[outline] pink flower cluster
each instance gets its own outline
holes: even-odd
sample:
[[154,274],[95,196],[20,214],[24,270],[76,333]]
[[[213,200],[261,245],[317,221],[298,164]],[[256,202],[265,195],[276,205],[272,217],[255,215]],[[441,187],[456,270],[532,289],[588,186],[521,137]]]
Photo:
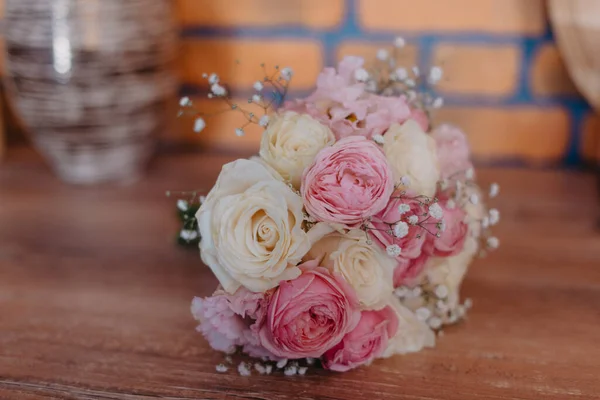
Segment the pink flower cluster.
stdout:
[[[261,157],[246,163],[243,172],[230,173],[240,165],[229,165],[199,210],[203,252],[211,252],[203,258],[223,285],[211,297],[194,299],[191,312],[199,322],[198,329],[214,349],[229,353],[240,349],[251,356],[272,360],[318,358],[326,369],[345,371],[371,362],[376,358],[418,350],[431,340],[403,336],[419,333],[428,338],[430,328],[394,298],[394,287],[417,287],[436,260],[461,254],[470,231],[468,210],[461,194],[472,166],[466,137],[459,129],[446,125],[432,129],[426,113],[412,106],[405,96],[389,97],[367,91],[362,58],[344,58],[337,69],[327,68],[320,74],[315,92],[305,99],[286,104],[282,111],[272,116],[261,149]],[[420,187],[437,188],[435,196],[431,197],[411,189],[411,179],[419,180]],[[335,240],[322,240],[318,260],[308,256],[312,246],[328,235],[335,235]],[[227,246],[233,239],[245,249],[238,256],[236,246]],[[283,176],[301,177],[301,182],[286,180]],[[428,174],[418,174],[425,164]],[[365,293],[371,301],[363,302]]]

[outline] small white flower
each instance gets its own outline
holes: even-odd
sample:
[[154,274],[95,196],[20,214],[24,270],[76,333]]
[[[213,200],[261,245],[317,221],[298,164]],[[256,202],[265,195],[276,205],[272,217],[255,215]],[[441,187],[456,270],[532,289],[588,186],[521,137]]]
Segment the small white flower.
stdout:
[[464,303],[464,307],[467,309],[468,309],[472,308],[473,304],[473,302],[471,298],[467,298]]
[[500,214],[498,210],[496,209],[490,209],[489,212],[489,222],[491,226],[493,226],[497,224],[499,222],[500,218]]
[[285,367],[284,374],[287,376],[291,376],[296,375],[297,371],[297,367],[295,365],[291,365],[286,368]]
[[189,207],[188,203],[186,200],[180,199],[177,202],[177,208],[181,211],[187,211]]
[[266,373],[266,369],[265,366],[259,363],[255,363],[254,366],[255,368],[261,375]]
[[420,75],[420,70],[418,66],[413,66],[412,70],[414,75],[417,77],[421,76]]
[[185,96],[180,99],[180,103],[179,103],[181,107],[185,107],[191,104],[189,97]]
[[474,178],[474,169],[472,168],[470,168],[465,171],[465,175],[466,179],[471,180]]
[[411,295],[416,298],[417,297],[421,296],[422,292],[422,290],[420,286],[416,286],[412,291]]
[[281,76],[284,80],[288,81],[292,78],[293,74],[293,72],[292,68],[288,67],[286,67],[281,70]]
[[206,200],[206,196],[203,195],[199,197],[200,204],[203,204]]
[[430,318],[429,319],[427,322],[430,328],[435,329],[436,329],[440,328],[442,324],[442,320],[438,317],[434,316]]
[[180,237],[184,240],[188,241],[195,240],[198,236],[198,232],[194,230],[184,230],[186,229],[180,231]]
[[251,371],[247,364],[245,362],[241,362],[238,366],[238,371],[241,376],[249,376],[251,375]]
[[307,365],[311,366],[314,365],[314,364],[316,360],[315,358],[307,357],[305,360],[307,364]]
[[406,213],[410,211],[410,206],[407,204],[401,204],[398,206],[398,210],[401,215]]
[[288,359],[280,359],[276,364],[279,369],[283,368],[287,365]]
[[444,102],[443,98],[439,97],[438,97],[432,102],[432,106],[434,109],[438,109],[442,107],[444,103]]
[[202,131],[206,127],[206,123],[204,119],[202,117],[198,117],[194,122],[194,126],[193,128],[194,132],[198,133]]
[[394,46],[397,48],[401,48],[405,47],[406,43],[405,39],[402,37],[399,36],[395,38],[394,42]]
[[401,221],[394,225],[393,230],[394,236],[397,238],[403,238],[407,236],[409,231],[409,227],[407,223]]
[[492,249],[497,249],[499,246],[499,239],[496,237],[489,237],[486,242],[488,247]]
[[211,89],[212,93],[216,96],[224,96],[226,93],[226,89],[218,83],[214,83],[213,85],[212,83]]
[[400,179],[400,183],[404,186],[410,186],[411,182],[411,180],[409,176],[402,176]]
[[304,367],[299,367],[298,370],[298,374],[301,375],[305,375],[308,369],[305,365]]
[[265,373],[268,375],[270,375],[272,371],[273,366],[269,364],[267,365],[266,365],[265,369]]
[[428,79],[431,84],[435,84],[440,81],[443,75],[443,71],[441,67],[437,66],[433,66],[430,70]]
[[443,285],[437,285],[434,292],[437,297],[441,299],[443,299],[447,297],[449,293],[447,286]]
[[486,216],[482,218],[481,224],[484,229],[488,228],[490,225],[490,221],[489,217]]
[[385,141],[383,135],[377,134],[375,135],[373,135],[372,140],[373,138],[374,142],[380,145],[383,145]]
[[442,179],[440,182],[439,180],[440,188],[443,192],[444,191],[449,188],[449,181],[446,179]]
[[260,81],[256,81],[253,86],[254,89],[259,92],[263,90],[264,87],[262,82]]
[[219,81],[219,77],[216,73],[212,73],[208,78],[208,82],[212,85],[218,83]]
[[398,68],[395,70],[395,74],[398,79],[402,81],[408,78],[408,73],[406,69],[404,68]]
[[401,249],[399,245],[395,244],[387,246],[386,251],[389,256],[394,257],[398,257],[401,253]]
[[443,216],[443,211],[441,207],[438,203],[433,203],[433,204],[429,206],[428,214],[433,218],[438,220],[442,218]]
[[423,321],[425,321],[431,316],[431,312],[428,308],[424,307],[419,307],[415,312],[415,314],[418,320]]
[[252,101],[256,103],[260,103],[262,98],[261,97],[260,95],[256,94],[255,93],[252,97]]
[[216,371],[220,373],[224,373],[227,372],[228,368],[227,366],[221,363],[216,366]]
[[412,225],[416,225],[418,222],[418,216],[416,215],[412,215],[408,217],[408,222]]
[[243,129],[241,128],[236,128],[235,131],[236,136],[241,137],[245,135],[243,134],[245,134]]
[[469,196],[469,200],[473,205],[477,205],[479,202],[479,197],[478,195],[474,193]]
[[377,55],[376,56],[378,60],[383,61],[387,60],[389,56],[389,52],[385,49],[382,48],[377,51]]
[[446,202],[446,206],[448,209],[452,209],[456,208],[456,202],[454,200],[450,199]]
[[409,291],[407,287],[402,286],[397,288],[394,291],[394,295],[399,298],[403,298],[407,296]]
[[499,193],[500,188],[498,184],[496,183],[492,183],[490,186],[489,192],[489,196],[492,198],[496,197]]
[[357,81],[362,82],[364,82],[368,80],[369,78],[369,74],[364,68],[360,68],[354,71],[354,77]]
[[416,83],[415,82],[413,79],[406,79],[404,82],[407,86],[412,87],[414,87]]
[[266,127],[268,125],[269,121],[269,116],[267,115],[263,115],[259,120],[259,125],[262,127]]
[[437,310],[438,310],[443,313],[447,311],[448,310],[448,306],[443,300],[439,300],[436,302],[436,306]]

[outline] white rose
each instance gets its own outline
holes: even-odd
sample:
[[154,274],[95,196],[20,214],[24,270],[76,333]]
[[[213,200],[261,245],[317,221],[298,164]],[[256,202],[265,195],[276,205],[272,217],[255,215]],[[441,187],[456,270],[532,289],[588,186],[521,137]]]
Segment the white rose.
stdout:
[[392,296],[389,304],[394,308],[399,319],[399,323],[397,332],[395,336],[389,340],[388,346],[384,352],[382,357],[386,358],[398,354],[405,354],[419,351],[426,347],[434,347],[435,343],[435,335],[425,322],[419,320],[413,312],[401,304],[398,299]]
[[286,181],[291,182],[295,188],[300,188],[302,174],[305,169],[312,164],[316,155],[321,149],[334,143],[335,139],[333,132],[327,127],[308,115],[298,113],[291,111],[287,111],[274,116],[262,136],[260,147],[260,155],[264,161],[277,171]]
[[418,194],[433,197],[436,191],[436,186],[440,177],[435,140],[421,129],[420,125],[415,120],[408,120],[403,125],[393,124],[385,134],[383,149],[392,168],[396,182],[400,182],[402,177],[408,177],[409,183],[408,189]]
[[[242,285],[253,292],[262,292],[277,286],[281,280],[295,279],[302,272],[296,266],[311,246],[311,233],[307,233],[302,229],[303,217],[303,205],[301,197],[296,194],[278,177],[264,165],[256,161],[241,159],[225,165],[215,185],[198,211],[196,215],[201,236],[200,249],[203,262],[210,267],[225,291],[232,294]],[[314,228],[314,235],[320,230]]]
[[364,309],[382,309],[386,304],[393,291],[393,272],[397,262],[385,254],[377,246],[367,244],[367,239],[364,232],[360,230],[352,230],[345,234],[336,232],[329,234],[317,242],[305,256],[305,260],[317,259],[321,260],[321,265],[339,274],[354,288],[361,305]]

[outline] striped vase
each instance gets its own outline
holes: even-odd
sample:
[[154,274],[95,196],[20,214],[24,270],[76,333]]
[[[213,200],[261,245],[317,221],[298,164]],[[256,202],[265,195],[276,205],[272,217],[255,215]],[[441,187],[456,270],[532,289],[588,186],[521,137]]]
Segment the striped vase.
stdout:
[[176,31],[171,12],[171,0],[6,0],[5,23],[7,57],[6,66],[6,86],[9,98],[25,125],[35,145],[48,160],[60,177],[68,182],[85,184],[106,181],[129,181],[139,176],[152,153],[158,133],[164,128],[166,105],[171,99],[176,85],[172,69],[176,48]]

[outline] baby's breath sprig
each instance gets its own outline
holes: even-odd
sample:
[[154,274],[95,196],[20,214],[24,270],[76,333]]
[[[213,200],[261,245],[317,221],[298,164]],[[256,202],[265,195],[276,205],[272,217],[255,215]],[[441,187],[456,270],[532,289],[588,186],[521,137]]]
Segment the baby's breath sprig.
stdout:
[[467,298],[461,305],[456,297],[456,293],[452,293],[449,287],[443,284],[434,284],[426,277],[418,286],[401,286],[395,289],[394,294],[404,305],[413,310],[417,319],[425,323],[432,329],[436,331],[440,334],[444,325],[454,324],[466,318],[467,312],[472,306],[472,300]]
[[355,79],[365,83],[367,91],[385,96],[405,96],[408,102],[414,107],[422,110],[430,117],[431,112],[442,107],[444,103],[443,98],[437,95],[433,89],[443,78],[443,69],[439,66],[433,66],[426,73],[418,66],[402,66],[400,61],[403,57],[406,44],[405,38],[397,37],[391,49],[382,48],[377,51],[377,60],[373,68],[368,70],[360,69],[355,72]]
[[[385,228],[377,228],[373,223],[371,218],[367,219],[361,224],[360,229],[364,231],[367,236],[368,243],[370,243],[369,232],[374,231],[384,232],[393,238],[393,242],[385,249],[389,256],[396,257],[402,254],[402,249],[399,244],[395,242],[409,235],[410,227],[420,228],[422,232],[439,238],[446,227],[443,218],[443,211],[438,203],[438,199],[423,195],[409,196],[405,190],[398,190],[391,198],[391,200],[399,200],[398,210],[400,215],[398,220],[391,222],[384,222]],[[421,214],[410,214],[411,207],[405,202],[406,200],[416,201],[423,207],[428,209]],[[416,238],[420,238],[423,233],[417,233]]]
[[178,243],[182,245],[198,245],[200,238],[198,227],[198,223],[195,215],[201,205],[205,200],[205,196],[199,195],[200,191],[166,191],[166,197],[178,196],[176,204],[178,217],[182,225],[181,226],[177,239]]
[[256,81],[253,85],[254,92],[247,101],[248,104],[256,104],[262,111],[256,113],[242,104],[234,102],[230,89],[226,84],[222,83],[219,76],[215,73],[209,74],[205,73],[201,76],[206,79],[210,92],[206,95],[210,99],[221,101],[225,107],[220,110],[210,113],[201,111],[195,108],[189,97],[180,98],[180,108],[178,116],[189,116],[194,118],[194,132],[201,133],[207,126],[207,119],[232,111],[242,114],[245,120],[243,124],[236,128],[234,133],[238,136],[243,136],[247,127],[252,124],[266,128],[269,123],[269,114],[277,109],[285,100],[294,71],[290,67],[280,68],[277,64],[274,68],[274,72],[269,73],[264,63],[261,66],[264,75],[262,79]]

